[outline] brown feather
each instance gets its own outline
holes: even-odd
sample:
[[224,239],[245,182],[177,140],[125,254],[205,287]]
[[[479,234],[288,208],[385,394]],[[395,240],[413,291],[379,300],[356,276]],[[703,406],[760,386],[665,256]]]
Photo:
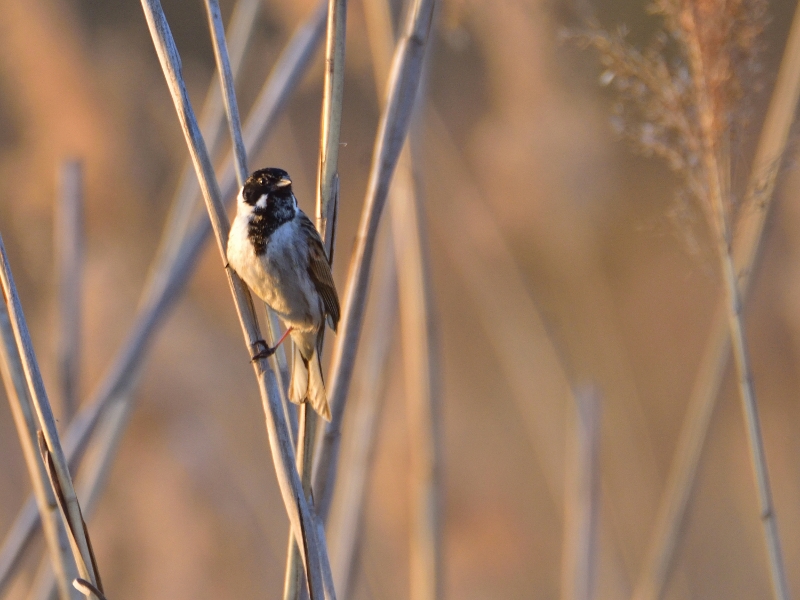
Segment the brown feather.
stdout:
[[336,332],[340,315],[340,307],[337,293],[330,268],[321,238],[313,224],[302,212],[296,216],[308,236],[309,256],[308,272],[318,293],[322,299],[325,311],[330,317],[330,322],[334,331]]

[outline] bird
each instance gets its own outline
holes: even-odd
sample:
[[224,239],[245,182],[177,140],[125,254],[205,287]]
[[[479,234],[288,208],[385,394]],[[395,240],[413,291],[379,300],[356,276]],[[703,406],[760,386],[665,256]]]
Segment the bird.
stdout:
[[272,349],[262,339],[253,344],[253,361],[270,356],[290,333],[294,348],[288,398],[297,405],[308,401],[316,412],[329,422],[331,417],[321,369],[319,353],[325,323],[336,333],[340,314],[340,305],[329,262],[322,240],[315,226],[299,207],[287,172],[278,168],[269,167],[254,171],[245,182],[237,196],[237,212],[231,227],[226,250],[228,264],[238,275],[282,320],[287,329],[280,341]]

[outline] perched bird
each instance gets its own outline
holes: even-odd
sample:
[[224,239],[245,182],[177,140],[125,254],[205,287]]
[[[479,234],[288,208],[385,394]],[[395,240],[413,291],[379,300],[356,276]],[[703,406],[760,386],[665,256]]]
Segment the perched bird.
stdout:
[[[281,169],[266,168],[254,172],[244,183],[237,200],[237,214],[231,227],[227,248],[228,263],[252,290],[274,310],[284,323],[294,343],[294,351],[289,398],[298,404],[308,400],[316,412],[329,421],[330,413],[322,376],[318,346],[325,322],[336,332],[340,313],[339,300],[322,240],[313,223],[298,207],[289,175]],[[257,345],[262,350],[253,356],[253,360],[271,355],[280,343],[270,349],[262,339]]]

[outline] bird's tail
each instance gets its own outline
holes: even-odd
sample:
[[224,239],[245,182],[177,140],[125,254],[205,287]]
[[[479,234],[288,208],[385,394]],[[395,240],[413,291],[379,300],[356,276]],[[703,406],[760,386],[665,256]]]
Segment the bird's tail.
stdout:
[[330,422],[331,416],[320,365],[319,353],[315,350],[310,359],[304,358],[296,344],[295,349],[289,396],[291,401],[298,404],[308,401],[316,412],[326,420]]

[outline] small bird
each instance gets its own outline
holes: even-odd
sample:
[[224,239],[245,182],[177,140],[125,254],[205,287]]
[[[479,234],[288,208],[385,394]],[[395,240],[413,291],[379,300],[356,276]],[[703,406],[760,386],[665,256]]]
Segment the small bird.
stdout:
[[[244,281],[283,321],[294,343],[294,352],[289,397],[292,402],[300,404],[307,400],[318,414],[330,421],[330,413],[321,370],[318,346],[325,323],[336,331],[340,315],[340,306],[328,259],[320,236],[310,219],[299,209],[288,172],[277,168],[265,168],[256,171],[246,180],[237,198],[237,213],[230,230],[227,248],[228,263]],[[261,350],[252,357],[256,360],[271,355],[286,336],[286,333],[272,349],[262,340],[253,345]]]

